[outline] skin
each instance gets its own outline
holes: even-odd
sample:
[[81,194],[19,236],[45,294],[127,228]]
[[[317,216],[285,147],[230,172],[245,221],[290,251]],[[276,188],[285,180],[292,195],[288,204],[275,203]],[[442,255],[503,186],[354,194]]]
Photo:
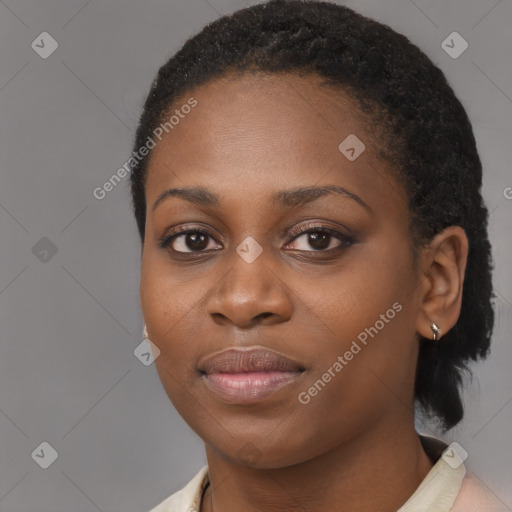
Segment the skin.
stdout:
[[[315,76],[245,74],[239,77],[227,76],[191,90],[172,106],[177,109],[192,95],[199,103],[154,149],[149,163],[146,190],[147,211],[139,297],[150,340],[162,351],[155,364],[164,388],[179,413],[204,442],[211,481],[202,501],[201,512],[309,510],[396,511],[411,495],[432,467],[414,428],[413,389],[418,349],[418,333],[431,339],[430,321],[435,321],[445,334],[458,319],[468,242],[462,228],[450,226],[414,255],[408,225],[407,198],[388,165],[378,159],[379,141],[346,93],[319,85]],[[199,359],[228,347],[256,345],[274,349],[307,368],[297,381],[261,401],[246,405],[225,403],[207,389],[197,369]],[[397,302],[403,307],[308,404],[299,403],[298,394],[309,389],[365,329],[371,326]],[[348,196],[328,194],[313,201],[293,206],[279,206],[271,201],[272,194],[298,186],[340,185],[363,200],[367,208]],[[219,204],[205,207],[178,197],[165,198],[153,212],[153,203],[167,188],[200,186],[220,196]],[[209,231],[199,257],[184,234],[165,249],[157,243],[173,227],[195,228]],[[290,237],[290,230],[314,220],[317,236],[323,226],[338,230],[342,238],[331,237],[324,246],[315,245],[308,233]],[[349,161],[337,147],[350,134],[356,134],[367,148],[355,161]],[[241,258],[235,248],[251,235],[264,250],[252,264]],[[351,232],[353,242],[343,240]]]

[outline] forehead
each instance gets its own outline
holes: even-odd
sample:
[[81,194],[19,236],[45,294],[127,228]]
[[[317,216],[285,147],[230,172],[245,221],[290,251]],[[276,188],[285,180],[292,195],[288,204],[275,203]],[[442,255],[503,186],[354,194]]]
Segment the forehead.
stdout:
[[329,145],[349,133],[357,133],[363,138],[364,123],[360,120],[355,107],[345,93],[320,84],[320,79],[313,77],[301,77],[290,74],[268,75],[260,73],[246,74],[239,76],[231,75],[215,80],[195,89],[174,102],[171,108],[171,114],[193,96],[198,105],[181,120],[155,149],[152,158],[156,159],[161,152],[179,151],[180,156],[192,162],[198,157],[206,157],[214,163],[236,151],[238,159],[251,158],[260,149],[262,159],[282,158],[284,154],[290,159],[299,158],[303,161],[311,153],[310,146]]
[[[325,182],[335,182],[361,189],[388,186],[396,196],[398,187],[385,164],[378,159],[375,137],[353,100],[343,91],[321,83],[321,77],[309,75],[246,73],[240,76],[229,75],[193,89],[174,102],[169,112],[164,115],[165,121],[192,97],[198,104],[186,114],[181,112],[179,123],[166,133],[154,149],[149,161],[146,194],[149,205],[162,190],[174,186],[201,185],[214,189],[222,196],[222,191],[238,187],[262,193],[295,184],[309,186]],[[346,150],[354,149],[359,153],[363,147],[360,143],[364,144],[364,151],[354,160],[347,158]]]

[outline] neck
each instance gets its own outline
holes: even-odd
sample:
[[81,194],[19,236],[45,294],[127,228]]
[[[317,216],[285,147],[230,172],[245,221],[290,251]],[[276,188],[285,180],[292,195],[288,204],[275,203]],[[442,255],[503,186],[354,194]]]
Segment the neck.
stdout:
[[413,493],[431,468],[432,463],[424,451],[413,424],[398,428],[396,424],[391,428],[372,429],[312,459],[286,467],[267,469],[245,467],[223,456],[207,445],[206,449],[209,471],[210,484],[205,492],[201,506],[201,512],[232,512],[241,510],[252,512],[264,510],[268,512],[294,511],[301,512],[309,508],[319,512],[335,510],[357,512],[395,512]]

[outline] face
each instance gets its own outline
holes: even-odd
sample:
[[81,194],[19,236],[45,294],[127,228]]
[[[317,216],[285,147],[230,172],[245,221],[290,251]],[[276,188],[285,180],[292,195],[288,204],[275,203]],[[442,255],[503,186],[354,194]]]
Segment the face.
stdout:
[[[378,159],[378,142],[351,100],[343,92],[319,85],[317,78],[287,75],[225,77],[193,90],[173,106],[173,111],[192,97],[198,102],[157,144],[149,161],[146,189],[147,211],[140,288],[141,307],[151,341],[162,351],[154,363],[167,394],[182,417],[207,445],[231,459],[258,467],[281,467],[313,458],[372,429],[381,428],[411,414],[417,353],[416,320],[419,313],[418,276],[413,259],[406,197],[387,165]],[[205,360],[229,347],[270,349],[287,358],[289,365],[256,370],[261,358],[222,358],[205,373]],[[189,193],[173,192],[154,204],[165,191],[190,188]],[[230,365],[246,371],[245,376],[233,370]]]

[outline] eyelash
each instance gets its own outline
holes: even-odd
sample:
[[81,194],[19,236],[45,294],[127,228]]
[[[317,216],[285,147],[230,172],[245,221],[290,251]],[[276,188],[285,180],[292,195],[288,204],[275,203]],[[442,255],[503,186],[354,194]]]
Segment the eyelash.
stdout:
[[[330,254],[342,250],[351,245],[355,242],[354,238],[328,226],[310,223],[294,229],[289,233],[291,240],[285,245],[289,244],[302,235],[310,233],[326,233],[337,239],[340,243],[339,246],[329,249],[305,251],[300,249],[299,252],[318,253],[326,253]],[[171,234],[159,239],[158,244],[161,249],[168,249],[172,242],[180,236],[197,233],[204,235],[217,242],[213,236],[206,230],[197,228],[191,229],[186,226],[181,228],[171,228]],[[171,249],[176,255],[198,255],[205,254],[213,250],[208,250],[184,252]]]

